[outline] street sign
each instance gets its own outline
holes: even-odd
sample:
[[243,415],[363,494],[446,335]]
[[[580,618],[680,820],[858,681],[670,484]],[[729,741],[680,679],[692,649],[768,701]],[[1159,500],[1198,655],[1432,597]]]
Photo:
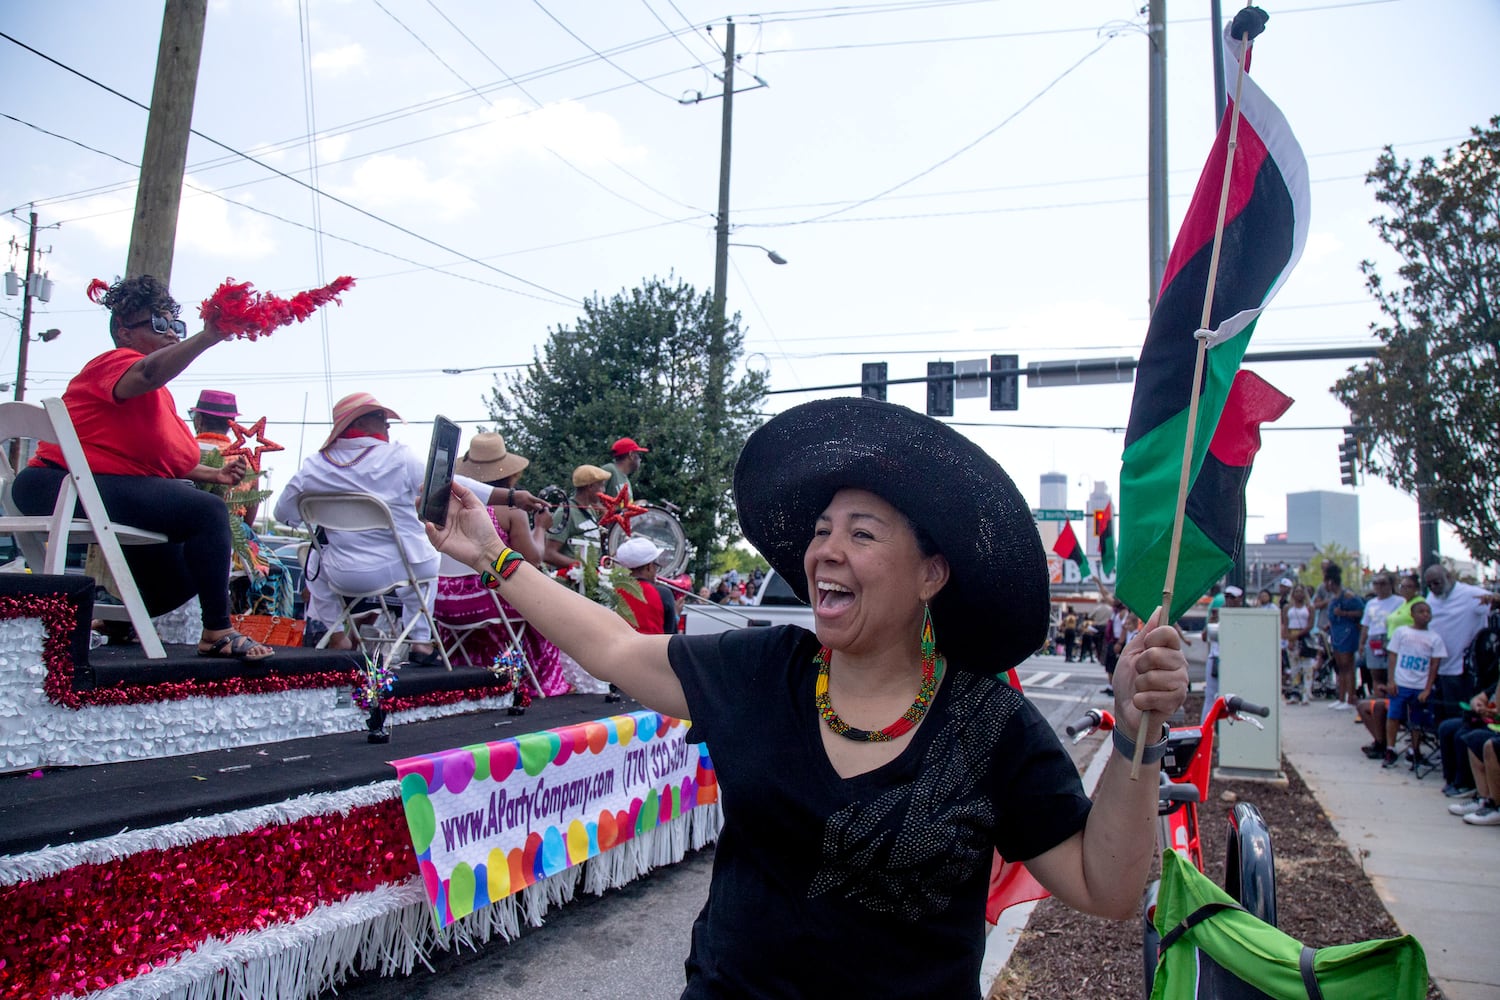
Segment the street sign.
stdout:
[[983,398],[989,395],[988,375],[989,367],[987,361],[980,359],[955,362],[955,373],[959,376],[955,384],[955,398]]
[[1068,509],[1032,509],[1031,513],[1034,519],[1040,521],[1064,521],[1080,519],[1084,518],[1084,511]]

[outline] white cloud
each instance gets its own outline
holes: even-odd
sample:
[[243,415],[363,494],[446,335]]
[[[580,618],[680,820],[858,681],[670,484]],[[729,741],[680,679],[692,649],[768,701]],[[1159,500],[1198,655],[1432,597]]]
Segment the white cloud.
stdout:
[[1327,259],[1334,258],[1345,250],[1345,243],[1331,232],[1315,230],[1310,230],[1300,264],[1315,264]]
[[347,150],[349,143],[348,133],[334,136],[326,136],[317,140],[315,146],[318,163],[327,163],[341,158]]
[[70,206],[76,214],[72,215],[69,220],[70,228],[76,227],[90,233],[105,249],[122,251],[128,247],[131,232],[136,188],[132,186],[124,190],[82,200]]
[[330,76],[342,74],[365,64],[366,56],[364,48],[358,42],[340,47],[315,53],[312,58],[312,68],[317,72]]
[[[177,243],[179,252],[190,250],[199,255],[261,260],[276,251],[276,243],[271,237],[267,218],[231,205],[221,198],[185,189],[178,216]],[[189,176],[186,181],[201,187],[210,187]],[[249,202],[249,198],[242,194],[235,200]]]
[[597,164],[610,160],[626,162],[643,160],[646,150],[627,141],[618,122],[606,113],[589,109],[579,102],[565,101],[527,112],[530,106],[514,99],[504,99],[484,108],[475,120],[488,123],[484,127],[461,133],[455,140],[461,159],[472,165],[487,164],[519,154],[544,155],[549,148],[577,164]]
[[[365,160],[353,173],[350,184],[332,187],[339,196],[368,209],[395,207],[428,209],[443,221],[453,219],[474,207],[474,202],[470,190],[464,183],[449,177],[435,178],[429,176],[427,166],[418,160],[388,155],[378,155]],[[331,188],[325,181],[325,189]]]

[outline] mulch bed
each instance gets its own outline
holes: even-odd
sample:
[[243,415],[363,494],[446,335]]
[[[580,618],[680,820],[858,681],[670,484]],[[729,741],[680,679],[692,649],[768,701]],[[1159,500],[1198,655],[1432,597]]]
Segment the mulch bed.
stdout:
[[[1235,800],[1251,802],[1260,810],[1273,835],[1279,928],[1313,948],[1395,936],[1400,932],[1365,875],[1296,771],[1283,762],[1289,785],[1281,788],[1268,783],[1224,780],[1211,782],[1209,806],[1200,808],[1200,827],[1207,871],[1222,887],[1228,812]],[[1117,922],[1080,914],[1050,898],[1037,905],[1006,967],[989,995],[989,1000],[1078,996],[1138,997],[1142,995],[1141,918]],[[1428,998],[1441,1000],[1443,994],[1431,983]]]

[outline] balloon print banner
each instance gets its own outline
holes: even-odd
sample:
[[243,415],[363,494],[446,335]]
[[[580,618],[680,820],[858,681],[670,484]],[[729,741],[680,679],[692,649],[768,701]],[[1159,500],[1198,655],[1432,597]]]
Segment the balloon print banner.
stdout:
[[685,740],[690,723],[647,710],[509,739],[395,761],[405,814],[421,874],[439,927],[649,831],[695,807],[718,801],[717,783],[706,748]]

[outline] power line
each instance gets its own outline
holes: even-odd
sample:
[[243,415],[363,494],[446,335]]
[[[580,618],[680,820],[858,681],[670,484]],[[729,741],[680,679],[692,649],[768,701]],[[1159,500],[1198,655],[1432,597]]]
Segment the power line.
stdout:
[[[307,150],[309,175],[314,185],[318,184],[318,164],[316,142],[316,112],[315,93],[312,77],[312,54],[310,4],[298,0],[299,60],[303,86],[304,108],[308,130]],[[324,245],[320,200],[315,193],[311,198],[314,260],[318,286],[326,285]],[[331,408],[333,402],[331,342],[327,310],[319,310],[319,325],[325,395],[325,404]]]
[[1007,125],[1039,100],[1055,86],[1099,52],[1116,37],[1116,32],[1110,32],[1097,46],[1071,65],[998,123],[967,144],[923,170],[877,193],[837,209],[790,224],[802,224],[823,221],[880,199],[928,175],[974,148]]
[[[690,57],[697,59],[696,55],[681,38],[666,22],[652,6],[648,0],[641,0],[642,4],[657,22],[671,35]],[[691,29],[695,35],[697,28],[689,23]],[[678,9],[677,13],[682,17],[682,12]]]
[[[493,107],[493,102],[476,88],[415,31],[392,13],[377,0],[371,1],[399,25],[456,78],[487,105]],[[662,219],[669,217],[650,208],[614,190],[587,172],[554,149],[543,145],[544,149],[564,165],[609,194],[643,211]],[[430,0],[428,5],[472,47],[509,81],[511,77],[495,61]],[[541,103],[523,88],[518,87],[538,108],[542,108]]]
[[[484,262],[371,212],[337,196],[323,192],[311,184],[197,130],[190,128],[190,133],[243,159],[381,224],[385,225],[420,241],[511,279],[579,305],[579,300],[550,288]],[[31,47],[1,31],[0,37],[143,110],[150,111],[149,107],[68,65]]]
[[653,86],[646,81],[636,76],[596,49],[573,31],[542,4],[540,0],[533,0],[535,6],[572,38],[591,52],[596,57],[626,76],[636,83],[655,93],[676,103],[678,99]]
[[[414,270],[393,272],[400,275],[430,271],[516,295],[558,305],[577,305],[573,302],[544,297],[447,270],[448,264],[426,264],[408,257],[347,237],[321,230],[316,227],[256,206],[237,201],[215,190],[204,188],[185,180],[184,187],[201,195],[212,196],[237,208],[313,233],[321,233],[324,237],[414,266]],[[139,171],[138,164],[8,114],[0,113],[5,118],[49,136],[70,143]],[[62,220],[56,225],[63,226],[99,216],[83,216]],[[607,238],[622,233],[612,233],[573,241],[578,242]],[[92,312],[96,310],[47,310],[48,314],[60,314],[64,312]],[[362,282],[379,279],[390,275],[360,276]],[[654,225],[626,231],[633,232],[660,226]],[[507,256],[531,251],[513,251],[499,256]]]

